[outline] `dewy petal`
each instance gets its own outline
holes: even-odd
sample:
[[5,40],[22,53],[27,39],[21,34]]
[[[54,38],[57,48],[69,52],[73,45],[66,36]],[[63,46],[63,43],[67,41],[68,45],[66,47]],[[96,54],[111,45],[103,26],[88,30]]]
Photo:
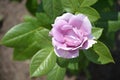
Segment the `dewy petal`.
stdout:
[[66,50],[64,50],[55,48],[54,50],[56,54],[58,57],[66,58],[70,59],[68,58],[74,58],[78,56],[79,56],[79,50],[78,49],[73,51],[71,50],[72,51]]
[[80,14],[78,15],[76,15],[72,16],[69,22],[70,25],[74,25],[73,26],[78,28],[79,30],[81,26],[85,17],[84,15]]
[[85,43],[84,47],[85,45],[84,49],[90,49],[88,48],[92,47],[93,43],[94,44],[98,42],[92,39],[90,39]]
[[59,20],[64,20],[68,22],[69,20],[69,19],[74,15],[70,13],[66,13],[61,16],[56,18],[55,22]]
[[88,18],[89,17],[85,17],[82,24],[80,29],[84,32],[85,35],[90,35],[91,34],[91,30],[92,26]]

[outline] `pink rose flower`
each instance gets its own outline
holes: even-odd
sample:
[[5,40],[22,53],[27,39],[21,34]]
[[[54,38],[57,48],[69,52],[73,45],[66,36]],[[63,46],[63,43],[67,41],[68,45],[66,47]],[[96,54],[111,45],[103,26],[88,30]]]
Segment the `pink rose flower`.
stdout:
[[66,13],[64,14],[63,15],[56,18],[54,24],[52,24],[53,27],[51,31],[50,30],[50,34],[52,37],[52,43],[54,47],[54,50],[56,54],[58,57],[67,58],[74,58],[78,56],[79,56],[79,50],[88,49],[91,47],[93,47],[91,46],[97,42],[94,39],[93,41],[93,36],[91,34],[91,30],[92,26],[87,16],[86,16],[82,14],[80,14],[74,15],[70,13]]

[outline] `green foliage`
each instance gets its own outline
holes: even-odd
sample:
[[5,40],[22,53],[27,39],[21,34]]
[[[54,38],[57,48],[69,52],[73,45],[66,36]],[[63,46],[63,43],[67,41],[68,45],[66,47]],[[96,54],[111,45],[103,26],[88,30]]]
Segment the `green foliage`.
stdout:
[[22,60],[31,59],[36,52],[41,48],[39,47],[38,46],[37,42],[35,42],[31,44],[26,47],[14,48],[13,59],[16,60]]
[[[53,69],[49,72],[47,76],[47,80],[64,80],[64,78],[66,70],[65,68],[62,68],[56,64]],[[53,76],[54,76],[54,77],[53,78]]]
[[26,5],[26,7],[31,14],[35,15],[35,13],[37,10],[38,5],[37,0],[27,0]]
[[93,63],[100,64],[106,64],[111,62],[114,63],[114,61],[109,50],[106,46],[107,45],[105,45],[101,42],[99,41],[93,46],[94,47],[88,50],[84,50],[84,53],[88,60],[92,61]]
[[[112,12],[112,8],[107,7],[105,3],[108,3],[109,6],[113,6],[113,1],[111,0],[106,0],[104,4],[103,2],[105,1],[99,0],[43,0],[39,3],[35,0],[27,0],[26,4],[27,10],[35,16],[25,16],[24,18],[24,22],[15,26],[7,32],[3,38],[2,37],[1,44],[2,44],[6,46],[14,48],[14,52],[13,57],[14,60],[24,60],[31,59],[30,68],[30,73],[31,77],[36,77],[44,75],[47,75],[47,80],[63,80],[66,70],[70,70],[71,73],[75,74],[79,72],[80,71],[86,71],[88,65],[90,61],[97,64],[106,64],[111,62],[114,63],[114,61],[109,50],[106,45],[102,43],[103,42],[110,42],[107,40],[112,40],[113,42],[114,33],[119,29],[120,22],[116,20],[115,16],[108,16],[108,14],[117,14],[115,13],[110,13],[111,10]],[[70,12],[74,14],[81,13],[87,16],[90,20],[94,26],[101,26],[102,28],[97,27],[93,27],[92,30],[92,34],[95,38],[96,41],[100,38],[101,42],[100,41],[97,41],[97,43],[93,45],[93,47],[87,50],[80,50],[79,57],[71,59],[66,59],[58,57],[57,58],[55,54],[52,45],[51,37],[49,35],[49,31],[52,27],[51,28],[51,24],[53,24],[54,20],[57,16],[61,15],[65,12]],[[100,16],[99,14],[96,10],[96,9],[100,12]],[[102,7],[103,9],[102,11],[101,7],[103,4],[104,6]],[[109,25],[104,25],[104,24],[108,24]],[[99,3],[103,3],[102,5]],[[118,14],[118,18],[119,20],[119,16]],[[99,6],[95,5],[98,4]],[[97,8],[92,8],[95,7]]]
[[89,18],[91,22],[97,21],[100,17],[99,13],[93,8],[91,7],[81,7],[78,12],[85,14],[87,17],[88,15],[88,19]]
[[92,35],[96,38],[94,39],[99,39],[102,34],[103,29],[101,28],[93,27],[92,30]]
[[43,6],[44,10],[48,16],[52,19],[53,19],[57,16],[62,14],[63,12],[62,3],[61,5],[61,0],[42,0],[43,2]]
[[30,73],[31,77],[35,77],[44,75],[48,73],[49,71],[50,73],[50,69],[51,71],[54,66],[55,66],[56,62],[56,55],[54,53],[53,49],[49,48],[44,48],[46,49],[42,49],[36,53],[33,57],[31,61],[30,69]]
[[33,34],[37,29],[41,29],[41,27],[37,26],[39,27],[34,26],[30,23],[26,22],[28,23],[22,23],[15,26],[7,32],[3,38],[2,39],[2,44],[3,44],[9,47],[25,47],[34,42],[34,34]]
[[[90,6],[94,4],[94,3],[98,1],[96,0],[91,0],[93,1],[85,0],[62,0],[62,3],[65,11],[74,13],[78,12],[76,13],[82,13],[88,16],[91,22],[92,21],[93,22],[99,19],[100,18],[99,14],[96,10],[91,7]],[[77,4],[76,5],[76,3],[77,3]]]
[[93,47],[94,50],[97,54],[99,56],[98,61],[102,62],[101,63],[101,64],[105,64],[111,62],[115,63],[114,62],[114,61],[109,50],[106,46],[107,45],[105,45],[101,42],[98,41]]

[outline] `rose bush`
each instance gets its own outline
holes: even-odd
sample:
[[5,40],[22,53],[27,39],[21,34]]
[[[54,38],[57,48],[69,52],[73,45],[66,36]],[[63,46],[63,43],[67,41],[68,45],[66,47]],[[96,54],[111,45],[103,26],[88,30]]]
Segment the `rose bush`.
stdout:
[[50,34],[52,37],[52,43],[54,47],[54,50],[56,54],[58,57],[69,58],[74,58],[78,56],[79,56],[79,50],[88,49],[91,47],[93,47],[91,46],[97,42],[94,39],[94,38],[91,33],[92,26],[87,16],[86,16],[82,14],[80,14],[74,15],[70,13],[66,13],[61,16],[56,18],[54,24],[52,24],[53,27],[51,31],[50,30]]

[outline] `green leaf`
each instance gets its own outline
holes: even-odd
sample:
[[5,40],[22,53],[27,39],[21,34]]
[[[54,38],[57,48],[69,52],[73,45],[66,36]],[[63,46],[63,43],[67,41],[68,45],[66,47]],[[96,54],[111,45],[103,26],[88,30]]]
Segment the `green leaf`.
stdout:
[[37,0],[27,0],[26,5],[26,7],[31,14],[35,15],[35,14],[37,11],[38,5]]
[[38,22],[39,25],[44,27],[48,29],[51,29],[51,25],[53,22],[49,17],[49,16],[44,13],[36,13],[36,15]]
[[37,42],[39,47],[41,48],[52,47],[52,45],[51,41],[52,43],[51,38],[49,35],[49,30],[45,29],[41,29],[37,31],[36,30],[35,37],[35,38]]
[[97,21],[100,17],[99,13],[93,8],[91,7],[83,7],[79,8],[79,11],[78,12],[85,14],[87,17],[88,15],[88,19],[89,18],[91,22]]
[[70,70],[74,72],[75,70],[75,72],[79,71],[79,68],[78,63],[69,63],[68,68]]
[[44,12],[43,5],[43,1],[41,0],[38,6],[37,12]]
[[[81,0],[79,1],[80,3],[80,7],[88,7],[96,3],[98,0]],[[80,2],[80,1],[81,1],[82,2]]]
[[49,71],[50,73],[50,69],[51,71],[54,66],[55,66],[56,62],[56,56],[53,50],[54,49],[48,48],[44,48],[46,49],[42,49],[36,53],[33,57],[31,61],[30,68],[30,73],[31,77],[36,77],[44,75],[48,73]]
[[87,49],[89,50],[85,50],[83,51],[88,60],[94,63],[99,64],[102,62],[98,61],[99,57],[98,54],[95,53],[93,49]]
[[99,41],[95,44],[94,44],[93,48],[97,55],[99,56],[98,61],[102,63],[100,64],[106,64],[112,62],[114,63],[114,61],[109,50],[106,46],[106,45]]
[[99,39],[102,34],[103,30],[102,28],[92,27],[92,34],[95,38],[96,40]]
[[114,33],[118,30],[120,29],[120,21],[108,21],[108,32],[113,32]]
[[53,69],[53,70],[49,72],[47,76],[47,80],[64,80],[64,78],[66,70],[67,69],[59,67],[56,63],[56,65]]
[[47,14],[47,16],[48,14],[50,18],[53,19],[57,16],[63,13],[63,9],[61,4],[61,0],[43,0],[43,6],[44,10]]
[[73,58],[71,59],[67,59],[59,57],[57,59],[57,64],[61,67],[67,67],[69,63],[78,63],[80,61],[80,57]]
[[43,29],[41,27],[37,26],[34,25],[28,22],[24,23],[22,23],[15,26],[8,31],[2,39],[1,42],[3,45],[10,47],[25,47],[34,42],[35,40],[34,41],[35,37],[34,39],[34,34],[36,30]]
[[41,49],[39,48],[37,42],[35,42],[29,45],[29,46],[24,48],[24,47],[19,48],[15,48],[14,50],[13,59],[16,60],[21,60],[19,61],[23,60],[26,60],[32,58],[35,53],[39,50]]
[[74,13],[79,11],[81,9],[79,8],[88,7],[92,5],[98,1],[96,0],[60,0],[62,1],[62,5],[63,5],[65,11]]
[[63,59],[65,58],[58,57],[57,60],[57,64],[61,67],[67,67],[69,63],[69,60],[67,59]]
[[65,11],[69,12],[73,12],[72,13],[77,11],[77,10],[80,5],[79,4],[79,0],[61,0],[62,2],[63,7]]
[[31,16],[29,15],[25,15],[24,18],[24,22],[27,22],[33,25],[34,26],[42,26],[37,23],[39,23],[36,17]]

